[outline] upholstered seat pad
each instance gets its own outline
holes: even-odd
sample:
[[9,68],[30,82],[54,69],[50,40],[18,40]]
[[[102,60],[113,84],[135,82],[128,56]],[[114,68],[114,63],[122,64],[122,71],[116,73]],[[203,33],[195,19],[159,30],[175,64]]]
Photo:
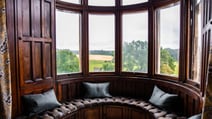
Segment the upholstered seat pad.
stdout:
[[51,110],[49,110],[40,114],[41,115],[36,115],[40,118],[47,119],[58,119],[73,113],[81,109],[87,108],[95,106],[108,105],[106,104],[113,105],[117,105],[130,106],[130,107],[148,111],[154,118],[159,119],[157,118],[164,119],[173,119],[177,117],[177,115],[173,113],[169,113],[166,111],[162,110],[159,108],[155,106],[150,103],[146,102],[145,101],[141,99],[137,99],[120,97],[110,97],[112,98],[107,97],[105,98],[100,98],[88,99],[90,98],[82,99],[75,99],[69,102],[63,103],[61,106]]

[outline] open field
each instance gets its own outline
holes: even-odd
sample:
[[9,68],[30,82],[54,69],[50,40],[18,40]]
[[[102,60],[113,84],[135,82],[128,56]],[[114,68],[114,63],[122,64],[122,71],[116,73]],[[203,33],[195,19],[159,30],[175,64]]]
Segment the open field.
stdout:
[[109,62],[113,60],[113,56],[103,55],[89,55],[89,71],[91,71],[91,72],[95,70],[96,69],[101,69],[102,68],[104,63],[107,62]]
[[89,63],[89,71],[93,72],[95,68],[102,68],[102,66],[104,62],[105,61],[97,60],[90,60]]
[[89,55],[89,60],[93,60],[102,61],[112,61],[113,57],[114,56],[102,55]]
[[[93,60],[102,61],[112,61],[113,57],[114,56],[102,55],[89,55],[89,60]],[[79,55],[76,56],[79,57]]]

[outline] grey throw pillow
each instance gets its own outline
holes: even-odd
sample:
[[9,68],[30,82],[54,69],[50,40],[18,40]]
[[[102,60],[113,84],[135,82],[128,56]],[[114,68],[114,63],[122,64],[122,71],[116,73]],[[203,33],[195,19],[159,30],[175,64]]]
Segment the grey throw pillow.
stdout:
[[109,93],[109,87],[110,83],[109,82],[99,83],[95,83],[83,82],[83,83],[85,90],[85,97],[88,98],[95,98],[108,97],[112,97]]
[[201,119],[201,114],[197,114],[197,115],[192,116],[187,119]]
[[62,105],[58,102],[53,89],[52,89],[48,91],[40,94],[34,94],[24,95],[23,98],[24,107],[25,113],[31,116],[32,115],[37,114],[42,112],[56,107]]
[[174,94],[170,94],[163,91],[156,86],[155,85],[151,98],[150,97],[149,102],[165,110],[172,112],[174,112],[178,113],[179,110],[180,112],[179,107],[180,101],[178,95]]

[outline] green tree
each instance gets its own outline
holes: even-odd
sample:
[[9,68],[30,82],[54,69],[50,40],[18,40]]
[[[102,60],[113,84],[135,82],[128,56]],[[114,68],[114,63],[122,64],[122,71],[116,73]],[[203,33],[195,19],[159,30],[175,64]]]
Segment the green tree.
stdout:
[[113,58],[111,61],[104,61],[103,65],[102,66],[102,70],[105,71],[114,71],[114,61],[115,63],[114,54],[115,52],[114,51],[110,51]]
[[[133,41],[129,43],[125,42],[123,46],[122,59],[122,65],[123,71],[140,72],[147,72],[148,62],[148,45],[147,41]],[[161,48],[160,51],[160,73],[167,74],[174,74],[176,69],[176,67],[175,63],[177,58],[176,59],[175,53],[177,56],[177,50],[169,49],[165,49]],[[172,55],[170,53],[171,51]]]
[[125,42],[123,46],[122,61],[123,61],[122,65],[123,63],[123,69],[124,71],[141,72],[147,72],[148,56],[148,45],[147,41],[141,41],[137,40],[139,41],[133,41],[129,43]]
[[111,61],[106,61],[104,62],[102,67],[103,71],[113,71],[114,69],[114,63]]
[[160,59],[160,64],[161,62],[160,67],[160,73],[170,74],[174,74],[176,66],[174,63],[177,61],[174,59],[175,58],[171,56],[169,51],[166,49],[161,48],[160,51],[160,56],[161,54]]
[[77,56],[73,52],[68,49],[57,49],[57,73],[68,73],[75,72],[79,72],[80,68],[79,70],[79,60]]

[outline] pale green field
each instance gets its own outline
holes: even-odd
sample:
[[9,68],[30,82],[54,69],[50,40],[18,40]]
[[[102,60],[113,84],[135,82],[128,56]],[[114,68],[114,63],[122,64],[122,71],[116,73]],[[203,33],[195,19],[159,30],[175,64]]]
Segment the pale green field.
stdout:
[[173,63],[176,65],[174,74],[178,76],[179,70],[179,63],[177,62]]
[[94,71],[94,68],[102,68],[102,66],[104,62],[105,61],[99,60],[90,60],[89,63],[89,71],[92,72]]

